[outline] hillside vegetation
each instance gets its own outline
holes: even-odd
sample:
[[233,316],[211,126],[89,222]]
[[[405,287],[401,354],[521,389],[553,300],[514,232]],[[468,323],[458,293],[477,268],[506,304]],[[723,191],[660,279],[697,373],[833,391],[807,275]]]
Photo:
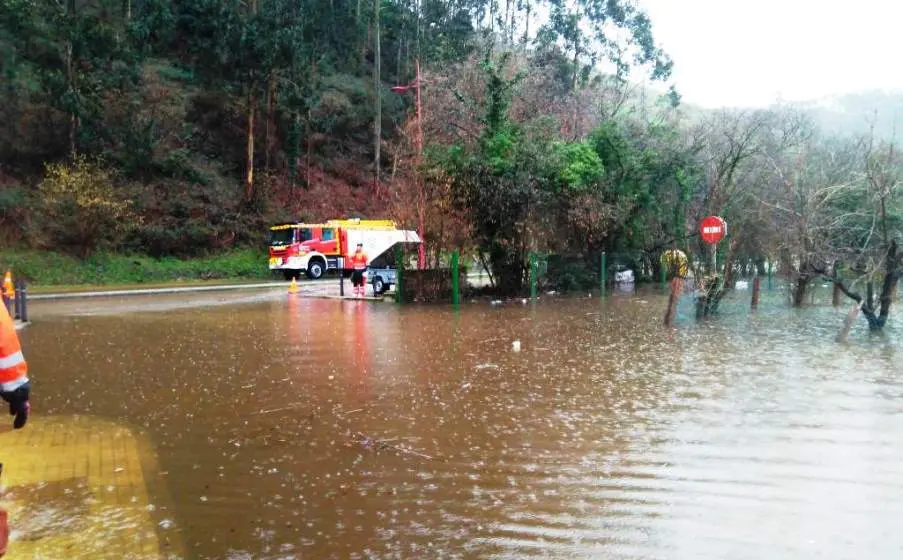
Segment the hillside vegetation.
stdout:
[[[65,252],[85,263],[101,254],[193,258],[263,245],[266,224],[288,218],[319,220],[338,216],[391,217],[410,229],[423,224],[429,265],[453,248],[473,252],[488,265],[498,293],[522,293],[531,252],[565,255],[571,284],[597,285],[596,264],[602,251],[646,277],[659,275],[661,251],[674,247],[696,256],[694,263],[712,262],[696,232],[700,218],[715,213],[728,221],[730,234],[719,247],[718,269],[693,270],[703,292],[701,314],[711,314],[737,274],[775,262],[794,285],[794,303],[803,306],[807,287],[817,278],[829,278],[857,302],[873,328],[883,327],[902,268],[896,241],[903,221],[900,196],[901,158],[883,107],[868,127],[844,135],[821,125],[807,108],[781,106],[763,110],[701,111],[681,106],[678,91],[666,87],[672,62],[655,44],[652,21],[634,3],[623,0],[559,2],[262,0],[68,0],[64,3],[0,0],[0,117],[0,229],[9,245]],[[629,84],[645,76],[664,94],[652,95]],[[422,99],[421,119],[414,109],[418,90]]]

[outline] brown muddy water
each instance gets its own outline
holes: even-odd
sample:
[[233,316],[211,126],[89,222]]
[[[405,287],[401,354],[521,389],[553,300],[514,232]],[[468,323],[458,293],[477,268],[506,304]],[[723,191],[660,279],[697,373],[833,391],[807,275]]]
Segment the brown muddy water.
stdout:
[[[667,332],[660,324],[666,299],[654,293],[607,298],[543,300],[538,305],[469,303],[460,308],[305,299],[272,292],[240,300],[209,299],[210,306],[136,305],[118,313],[111,305],[95,316],[83,315],[98,303],[33,305],[34,325],[22,333],[33,377],[35,414],[96,416],[144,428],[150,437],[160,472],[165,488],[149,491],[167,517],[156,529],[161,536],[176,531],[189,558],[637,558],[901,558],[903,548],[903,388],[898,329],[873,337],[858,323],[845,346],[833,341],[845,311],[822,307],[795,313],[767,294],[759,312],[750,314],[742,291],[719,319],[698,324],[690,317],[690,300],[683,301],[677,327]],[[187,302],[192,295],[163,301]]]

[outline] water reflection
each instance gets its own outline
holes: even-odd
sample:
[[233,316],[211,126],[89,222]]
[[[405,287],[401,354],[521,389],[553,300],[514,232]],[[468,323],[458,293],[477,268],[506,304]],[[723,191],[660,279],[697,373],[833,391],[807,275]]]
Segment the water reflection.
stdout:
[[[142,425],[154,435],[191,558],[431,558],[435,557],[552,558],[896,557],[903,543],[892,527],[903,496],[901,427],[896,330],[879,342],[857,326],[845,347],[832,341],[844,311],[824,308],[793,312],[778,304],[779,291],[767,293],[754,314],[745,295],[724,302],[722,319],[697,323],[692,318],[692,301],[681,300],[676,330],[660,327],[666,300],[656,291],[569,300],[545,297],[536,306],[465,304],[460,309],[275,297],[228,307],[68,319],[36,325],[28,333],[32,366],[40,375],[43,406],[48,412],[104,415]],[[511,352],[511,341],[521,340],[522,351]]]

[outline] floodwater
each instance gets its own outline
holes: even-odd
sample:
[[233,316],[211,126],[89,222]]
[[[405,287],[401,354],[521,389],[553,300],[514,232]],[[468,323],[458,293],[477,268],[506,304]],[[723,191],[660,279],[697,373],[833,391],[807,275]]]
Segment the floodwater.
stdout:
[[823,307],[796,312],[785,308],[778,295],[765,294],[760,311],[749,313],[744,291],[725,304],[721,318],[696,324],[686,299],[674,330],[661,327],[666,298],[655,293],[587,299],[543,299],[538,305],[467,303],[458,312],[449,307],[306,299],[273,292],[240,301],[177,309],[173,306],[87,316],[73,308],[33,304],[34,325],[22,333],[34,381],[36,415],[92,415],[145,429],[155,450],[162,488],[150,489],[150,501],[166,502],[166,520],[156,527],[162,543],[174,531],[185,546],[185,558],[598,558],[602,559],[713,558],[901,558],[903,549],[903,389],[898,330],[872,337],[858,322],[845,346],[833,341],[846,310]]

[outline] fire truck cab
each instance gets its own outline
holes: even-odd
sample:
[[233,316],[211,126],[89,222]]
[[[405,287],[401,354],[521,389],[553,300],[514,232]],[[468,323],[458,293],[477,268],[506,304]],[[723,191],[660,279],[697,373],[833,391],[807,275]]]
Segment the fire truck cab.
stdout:
[[373,220],[347,219],[343,220],[330,220],[324,223],[295,223],[275,225],[270,228],[269,269],[283,274],[285,280],[298,279],[303,272],[311,279],[319,279],[328,270],[349,269],[350,257],[358,243],[362,243],[369,262],[381,255],[398,243],[421,243],[417,232],[398,229],[394,221],[388,220]]

